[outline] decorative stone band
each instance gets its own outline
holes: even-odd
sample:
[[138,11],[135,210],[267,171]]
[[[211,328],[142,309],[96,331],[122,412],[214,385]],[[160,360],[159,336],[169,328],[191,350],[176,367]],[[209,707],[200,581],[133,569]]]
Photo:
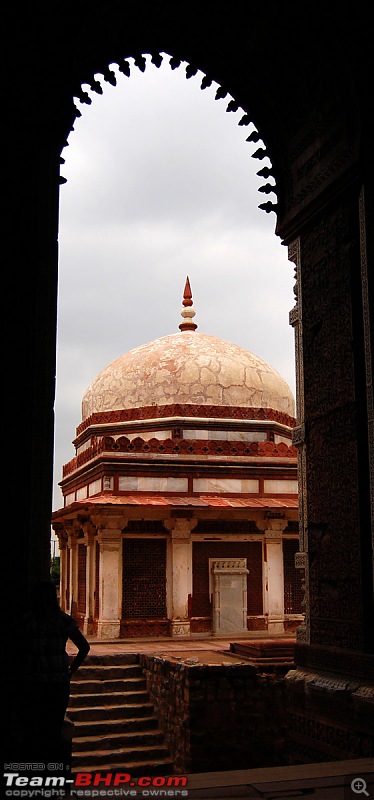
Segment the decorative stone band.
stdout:
[[298,450],[292,445],[288,445],[283,442],[276,443],[270,441],[254,442],[207,440],[192,440],[182,439],[177,441],[172,439],[160,440],[156,438],[144,440],[140,437],[131,440],[124,436],[116,438],[109,436],[103,436],[88,448],[75,457],[63,467],[63,474],[64,478],[96,457],[105,452],[151,454],[186,455],[205,456],[203,455],[231,457],[235,456],[269,458],[279,458],[296,459]]
[[164,405],[96,412],[80,423],[76,431],[77,437],[92,425],[118,423],[126,421],[131,421],[178,417],[233,419],[254,420],[271,420],[293,428],[296,424],[296,419],[283,412],[270,408],[204,405],[182,404],[170,404]]
[[219,572],[227,572],[232,573],[237,572],[239,573],[248,572],[245,558],[239,558],[235,559],[226,559],[212,560],[212,569],[214,573]]
[[296,552],[295,555],[295,567],[299,569],[304,569],[307,567],[307,563],[308,557],[307,553],[301,552]]
[[305,425],[304,423],[295,427],[294,428],[292,432],[292,442],[295,447],[300,447],[304,444],[306,439],[305,434]]
[[299,309],[297,304],[289,313],[289,323],[291,327],[295,326],[299,320]]

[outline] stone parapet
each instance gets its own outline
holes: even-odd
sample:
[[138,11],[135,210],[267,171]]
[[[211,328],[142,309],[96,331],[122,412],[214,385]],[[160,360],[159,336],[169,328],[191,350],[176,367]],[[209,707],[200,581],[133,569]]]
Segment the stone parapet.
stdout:
[[280,765],[287,764],[287,749],[284,676],[261,672],[252,664],[233,661],[211,664],[200,663],[197,658],[186,659],[182,662],[170,657],[143,655],[139,657],[146,676],[148,690],[161,726],[165,734],[168,747],[178,772],[207,772],[212,770],[239,769]]
[[288,715],[289,739],[290,763],[303,763],[374,757],[373,709],[374,705],[374,682],[333,672],[298,668],[289,672],[286,677],[286,692]]

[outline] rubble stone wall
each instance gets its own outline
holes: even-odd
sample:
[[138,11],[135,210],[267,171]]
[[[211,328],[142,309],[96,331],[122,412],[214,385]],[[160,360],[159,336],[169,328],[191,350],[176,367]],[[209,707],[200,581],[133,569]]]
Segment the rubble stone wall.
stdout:
[[141,661],[146,677],[148,690],[163,731],[177,772],[198,772],[261,767],[288,764],[287,757],[285,694],[285,681],[282,673],[262,673],[252,664],[225,664],[214,665],[194,663],[195,659],[189,659],[180,662],[160,656],[141,655]]

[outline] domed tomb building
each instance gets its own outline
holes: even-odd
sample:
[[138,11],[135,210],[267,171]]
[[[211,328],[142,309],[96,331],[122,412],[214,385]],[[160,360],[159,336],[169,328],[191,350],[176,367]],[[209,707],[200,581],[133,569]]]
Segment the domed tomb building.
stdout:
[[294,400],[287,382],[270,366],[255,355],[229,342],[197,332],[188,277],[184,291],[181,330],[129,351],[105,368],[86,390],[82,403],[82,421],[76,431],[74,458],[64,466],[60,484],[65,505],[53,513],[52,526],[59,539],[61,560],[61,606],[76,617],[85,633],[107,638],[201,634],[246,635],[249,630],[273,634],[295,629],[302,619],[300,571],[295,569],[294,557],[298,547],[297,455],[291,439],[295,418]]

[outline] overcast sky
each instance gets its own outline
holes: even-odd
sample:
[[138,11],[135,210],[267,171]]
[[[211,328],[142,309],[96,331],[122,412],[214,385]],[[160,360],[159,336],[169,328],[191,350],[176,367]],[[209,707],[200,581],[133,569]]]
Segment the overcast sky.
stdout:
[[215,101],[217,83],[201,91],[202,72],[186,80],[185,64],[175,70],[171,69],[167,55],[158,70],[147,56],[147,68],[143,74],[130,59],[131,77],[124,77],[115,66],[117,87],[102,81],[103,95],[92,94],[92,105],[76,103],[82,114],[69,138],[69,146],[64,149],[61,173],[68,181],[61,188],[57,373],[54,494],[53,509],[63,506],[59,485],[63,465],[75,455],[72,441],[81,418],[81,399],[87,387],[101,370],[128,350],[178,330],[185,277],[189,274],[199,332],[216,336],[244,347],[263,358],[282,374],[295,394],[294,336],[287,319],[293,304],[293,266],[287,259],[287,251],[274,234],[276,217],[257,208],[270,197],[257,191],[265,181],[255,173],[271,162],[250,157],[261,144],[245,142],[254,127],[238,126],[244,111],[226,112],[230,97]]

